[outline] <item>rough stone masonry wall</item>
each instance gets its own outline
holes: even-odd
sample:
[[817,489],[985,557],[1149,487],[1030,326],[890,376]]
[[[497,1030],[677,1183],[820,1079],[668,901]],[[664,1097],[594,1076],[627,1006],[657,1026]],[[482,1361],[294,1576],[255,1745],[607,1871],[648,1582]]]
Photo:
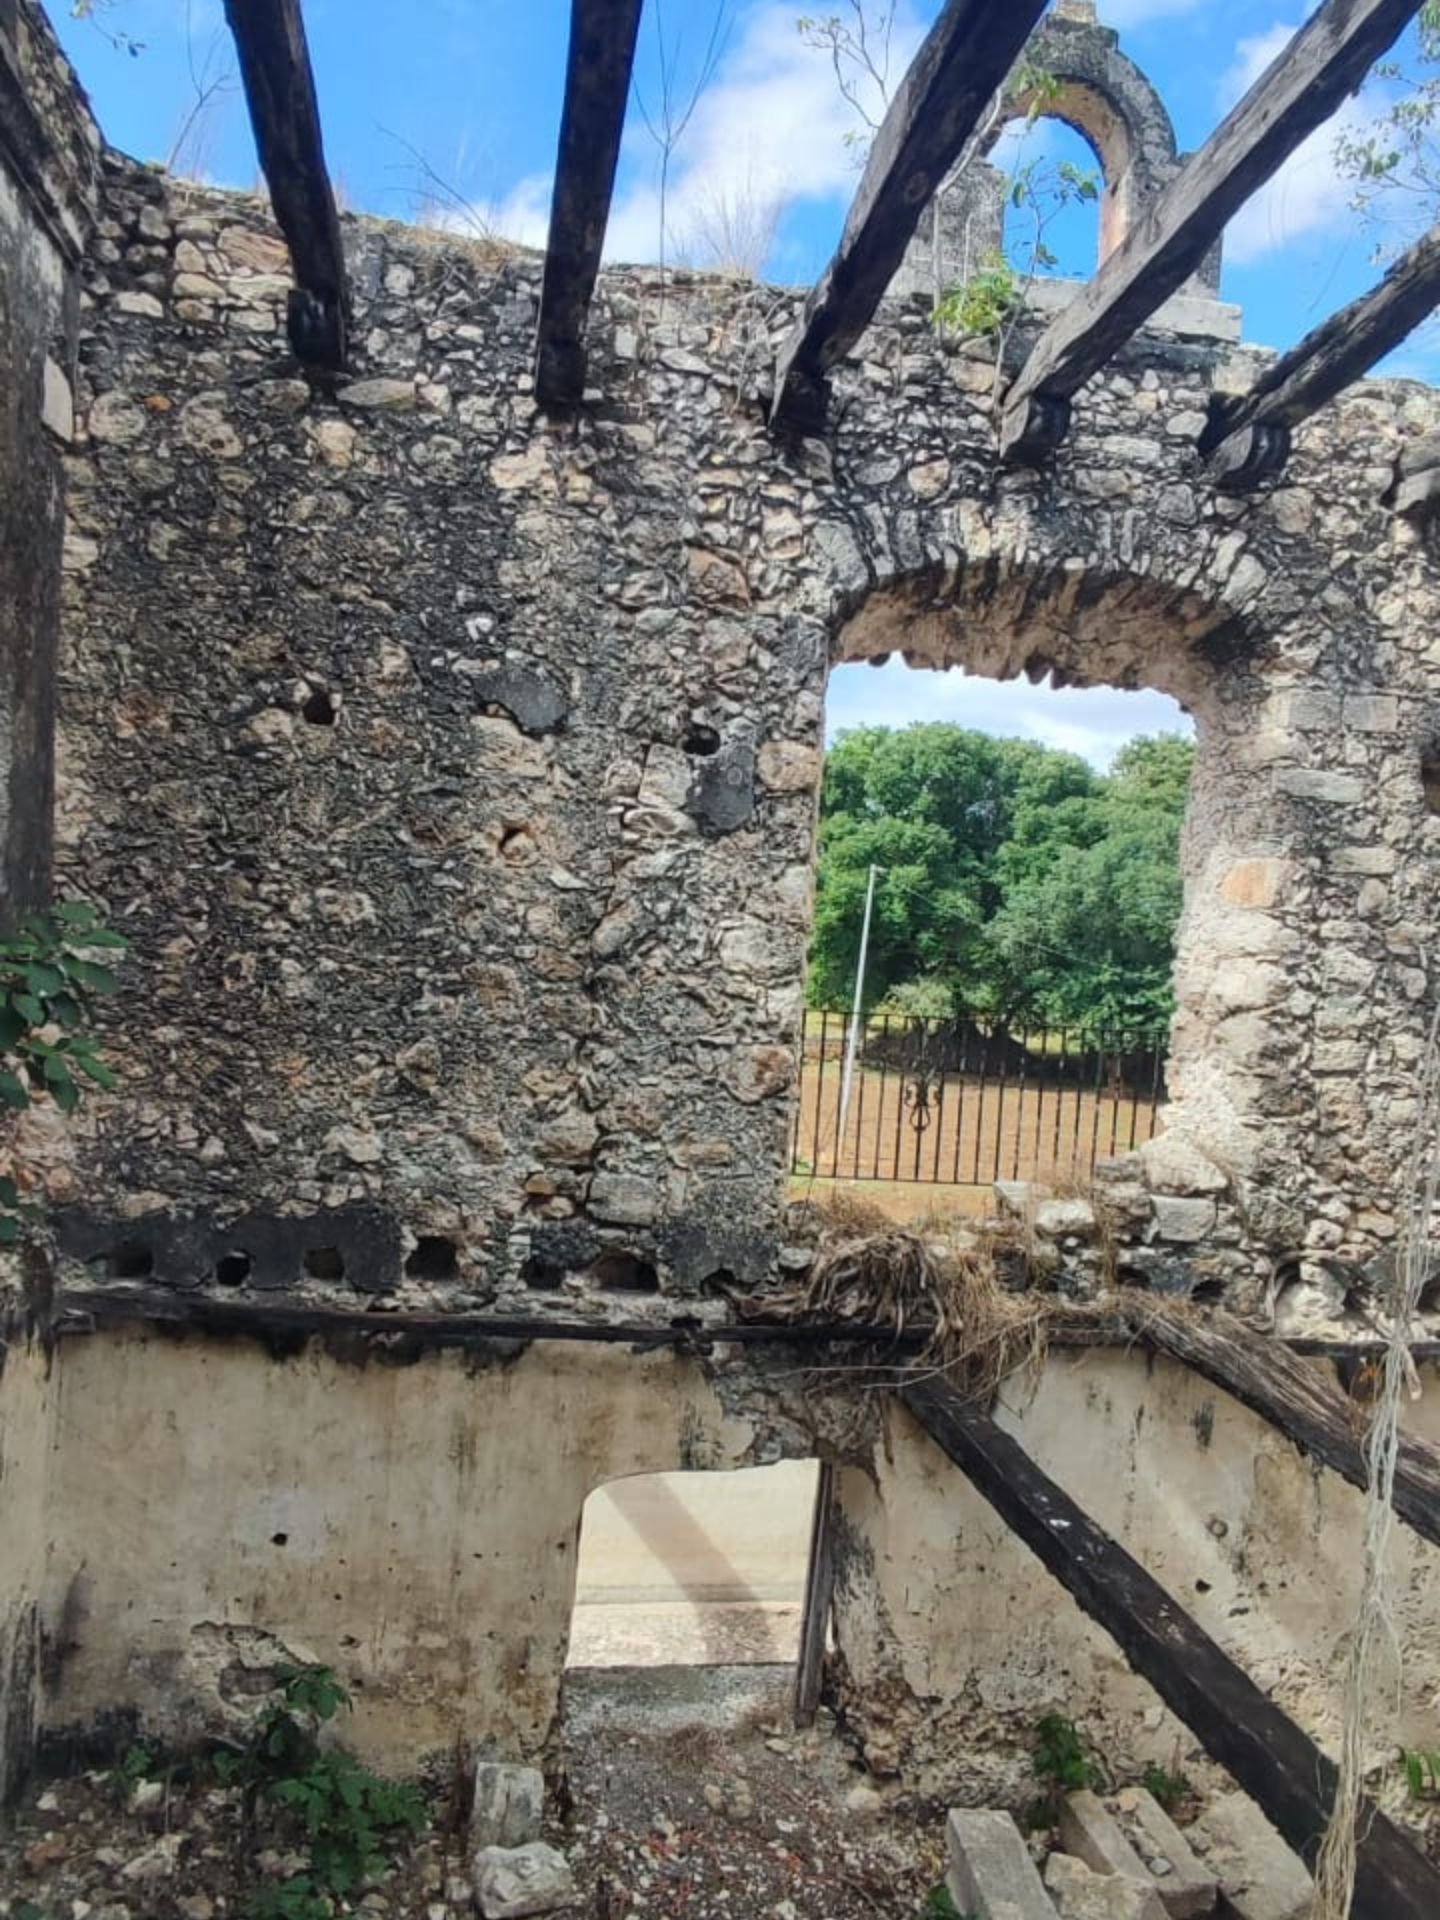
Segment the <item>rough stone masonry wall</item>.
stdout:
[[[76,270],[98,199],[100,136],[42,16],[25,4],[0,12],[0,926],[44,896],[50,873],[52,765],[63,514],[61,451],[73,433],[71,390],[78,306]],[[40,1608],[45,1566],[44,1481],[50,1435],[48,1369],[34,1346],[10,1346],[6,1291],[0,1280],[0,1729],[0,1803],[4,1800],[28,1749],[37,1710],[41,1666]]]
[[[1362,388],[1304,435],[1289,484],[1259,502],[1217,499],[1188,452],[1212,384],[1248,378],[1246,359],[1151,336],[1095,386],[1053,474],[1001,474],[990,457],[991,367],[938,341],[919,308],[888,311],[839,381],[832,436],[794,449],[771,441],[754,400],[795,301],[730,282],[607,274],[596,319],[592,404],[573,428],[538,422],[528,392],[539,262],[409,230],[349,222],[360,320],[355,378],[332,393],[298,378],[283,349],[284,257],[258,206],[113,162],[87,282],[79,429],[70,455],[58,834],[62,882],[97,899],[134,943],[109,1036],[123,1091],[65,1129],[34,1116],[21,1146],[49,1190],[70,1281],[431,1306],[638,1313],[652,1284],[665,1314],[722,1275],[763,1282],[777,1257],[828,661],[905,649],[919,661],[1165,687],[1193,708],[1201,735],[1189,820],[1170,1135],[1110,1187],[1155,1275],[1202,1271],[1243,1303],[1299,1248],[1303,1284],[1337,1284],[1320,1258],[1371,1262],[1393,1237],[1395,1189],[1425,1016],[1434,842],[1420,769],[1430,741],[1434,579],[1426,535],[1379,504],[1402,443],[1435,425],[1435,396],[1414,384]],[[521,1745],[543,1740],[567,1589],[540,1570],[558,1484],[539,1468],[568,1431],[564,1498],[621,1470],[805,1450],[814,1411],[772,1435],[778,1397],[747,1376],[753,1430],[717,1435],[711,1391],[670,1406],[643,1456],[632,1444],[630,1389],[559,1390],[571,1366],[537,1349],[504,1417],[447,1361],[389,1376],[233,1341],[161,1348],[96,1336],[62,1344],[40,1431],[50,1431],[44,1609],[58,1664],[46,1711],[52,1728],[124,1707],[161,1717],[192,1696],[195,1629],[209,1622],[222,1690],[230,1636],[277,1634],[334,1654],[367,1694],[375,1743],[412,1757],[455,1688],[454,1613],[412,1618],[413,1579],[445,1553],[490,1555],[474,1609],[505,1688],[456,1697],[464,1732]],[[960,1684],[964,1659],[886,1653],[901,1603],[934,1620],[951,1573],[923,1592],[910,1567],[879,1580],[881,1651],[863,1637],[879,1612],[852,1608],[841,1650],[922,1694]],[[169,1470],[214,1529],[202,1556],[131,1551]],[[253,1526],[284,1484],[304,1495],[305,1560]],[[846,1495],[859,1555],[895,1556],[863,1476]],[[924,1469],[923,1447],[897,1429],[885,1473]],[[379,1618],[418,1627],[403,1653],[365,1636]],[[316,1433],[338,1379],[354,1420]],[[277,1395],[302,1364],[317,1371],[288,1412]],[[393,1534],[423,1480],[426,1526]],[[141,1436],[123,1459],[105,1405]],[[479,1496],[463,1465],[498,1462]]]
[[621,1283],[694,1296],[717,1274],[762,1281],[775,1253],[808,916],[827,662],[902,649],[919,662],[1165,688],[1192,708],[1200,735],[1185,858],[1169,1142],[1148,1154],[1156,1207],[1121,1169],[1134,1237],[1204,1251],[1210,1277],[1244,1302],[1294,1253],[1369,1262],[1389,1244],[1427,1004],[1436,832],[1420,769],[1433,734],[1435,572],[1425,534],[1380,505],[1400,447],[1435,423],[1436,396],[1412,382],[1363,386],[1305,432],[1286,486],[1253,501],[1216,496],[1190,449],[1212,387],[1249,380],[1253,358],[1151,334],[1090,389],[1052,473],[1001,472],[991,456],[991,367],[938,341],[920,307],[889,309],[838,381],[831,437],[789,448],[768,436],[755,401],[794,301],[744,284],[626,271],[604,276],[594,330],[591,402],[576,425],[547,426],[528,397],[538,260],[374,222],[349,222],[359,314],[355,376],[333,392],[298,377],[282,346],[283,254],[255,205],[114,164],[88,287],[81,426],[69,464],[70,527],[60,840],[67,880],[100,898],[135,944],[111,1039],[125,1086],[94,1126],[46,1152],[70,1252],[175,1286],[376,1294],[463,1307],[525,1297],[570,1308]]

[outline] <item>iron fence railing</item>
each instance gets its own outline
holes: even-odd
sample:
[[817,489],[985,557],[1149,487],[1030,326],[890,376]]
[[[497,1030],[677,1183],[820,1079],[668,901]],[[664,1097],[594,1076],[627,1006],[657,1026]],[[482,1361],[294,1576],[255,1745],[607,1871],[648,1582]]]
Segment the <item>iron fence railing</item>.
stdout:
[[886,1015],[864,1019],[856,1038],[857,1064],[842,1138],[840,1128],[841,1087],[853,1016],[816,1010],[806,1015],[791,1158],[792,1173],[825,1178],[982,1186],[1002,1178],[1050,1180],[1086,1176],[1097,1160],[1139,1145],[1153,1135],[1165,1096],[1164,1069],[1168,1033],[1012,1030],[966,1018],[942,1022]]

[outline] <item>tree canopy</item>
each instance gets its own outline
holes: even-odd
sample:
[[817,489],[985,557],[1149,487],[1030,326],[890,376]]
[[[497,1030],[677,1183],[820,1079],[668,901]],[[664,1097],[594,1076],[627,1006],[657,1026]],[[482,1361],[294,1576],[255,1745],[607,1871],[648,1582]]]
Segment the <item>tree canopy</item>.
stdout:
[[1029,741],[998,739],[948,723],[917,723],[900,730],[871,726],[843,733],[827,755],[821,813],[819,871],[808,988],[813,1005],[846,1006],[853,992],[869,868],[879,867],[864,999],[933,1014],[971,1013],[1013,1024],[1132,1033],[1161,1025],[1170,1017],[1174,931],[1181,903],[1178,850],[1192,758],[1191,743],[1175,735],[1136,739],[1121,750],[1109,775],[1098,775],[1082,758]]

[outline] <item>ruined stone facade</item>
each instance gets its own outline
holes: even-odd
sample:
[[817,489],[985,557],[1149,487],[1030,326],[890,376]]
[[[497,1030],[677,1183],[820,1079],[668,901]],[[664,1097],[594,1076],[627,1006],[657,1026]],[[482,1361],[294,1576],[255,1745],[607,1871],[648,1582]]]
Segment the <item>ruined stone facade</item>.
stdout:
[[[18,1520],[0,1577],[9,1744],[130,1714],[163,1728],[224,1701],[227,1674],[278,1641],[332,1658],[361,1689],[360,1739],[407,1763],[463,1737],[500,1752],[541,1748],[555,1721],[579,1512],[589,1488],[621,1473],[821,1452],[848,1462],[837,1642],[878,1762],[1003,1655],[993,1639],[924,1637],[964,1582],[976,1517],[937,1555],[939,1461],[905,1418],[798,1388],[793,1369],[538,1348],[483,1369],[443,1354],[403,1367],[258,1342],[95,1333],[44,1345],[81,1284],[387,1309],[636,1317],[724,1309],[724,1288],[765,1286],[790,1258],[783,1201],[829,665],[901,651],[916,665],[1164,689],[1196,716],[1167,1132],[1104,1180],[1128,1277],[1252,1306],[1284,1284],[1279,1311],[1343,1327],[1346,1293],[1385,1276],[1434,986],[1425,956],[1435,917],[1436,572],[1428,532],[1382,504],[1405,443],[1440,426],[1438,396],[1414,382],[1367,383],[1304,431],[1284,486],[1253,500],[1216,495],[1193,453],[1211,393],[1247,385],[1257,357],[1223,342],[1150,331],[1082,395],[1073,436],[1046,473],[997,466],[991,350],[938,339],[923,300],[890,303],[838,379],[829,436],[792,445],[769,435],[762,402],[794,298],[730,280],[626,270],[602,278],[583,417],[550,424],[529,400],[539,258],[368,220],[346,223],[357,311],[353,373],[335,385],[301,378],[283,344],[286,259],[261,206],[107,156],[82,280],[75,423],[68,447],[55,839],[59,885],[97,901],[133,945],[106,1041],[122,1088],[69,1123],[33,1111],[16,1149],[49,1201],[59,1255],[14,1311],[0,1398],[0,1488]],[[1285,1449],[1272,1503],[1231,1475],[1229,1585],[1195,1611],[1239,1651],[1285,1632],[1254,1537],[1293,1496],[1326,1528],[1355,1517]],[[1142,1360],[1093,1357],[1094,1391],[1151,1407],[1162,1461],[1175,1437],[1171,1376],[1150,1392]],[[1029,1652],[1036,1687],[1060,1686],[1089,1630],[1046,1588],[1058,1627]],[[1116,1508],[1052,1436],[1047,1463],[1130,1539],[1163,1502]],[[1323,1719],[1325,1636],[1274,1679]],[[1187,1525],[1166,1567],[1181,1586],[1211,1579],[1214,1531]],[[22,350],[20,447],[39,444],[43,339]],[[48,815],[32,784],[10,833],[41,844]],[[1114,1712],[1168,1740],[1137,1687]],[[57,573],[42,542],[26,590],[53,594]],[[1018,1587],[1029,1562],[986,1543]],[[928,1489],[908,1518],[895,1485]]]

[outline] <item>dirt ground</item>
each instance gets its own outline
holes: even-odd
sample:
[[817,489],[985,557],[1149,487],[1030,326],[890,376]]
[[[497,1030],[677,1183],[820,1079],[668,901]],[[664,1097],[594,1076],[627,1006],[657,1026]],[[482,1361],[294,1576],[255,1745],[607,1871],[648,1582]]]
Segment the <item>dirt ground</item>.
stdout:
[[[823,1712],[816,1728],[797,1734],[789,1722],[793,1668],[752,1667],[569,1674],[564,1756],[550,1783],[548,1839],[568,1854],[578,1886],[571,1920],[919,1920],[927,1893],[942,1876],[943,1826],[871,1784]],[[296,1835],[267,1830],[250,1850],[242,1844],[237,1790],[169,1774],[132,1789],[112,1774],[91,1771],[33,1790],[0,1840],[0,1913],[8,1920],[249,1920],[257,1890],[303,1868]],[[443,1798],[424,1837],[402,1848],[393,1869],[347,1908],[369,1920],[470,1920],[474,1913],[462,1831]]]
[[1149,1101],[1073,1085],[1017,1087],[949,1073],[928,1084],[924,1109],[917,1107],[914,1082],[895,1071],[866,1070],[855,1077],[842,1140],[838,1128],[842,1065],[838,1058],[807,1056],[802,1065],[799,1115],[793,1143],[796,1174],[883,1183],[900,1182],[987,1194],[994,1179],[1084,1180],[1097,1160],[1141,1144],[1157,1130],[1157,1114]]

